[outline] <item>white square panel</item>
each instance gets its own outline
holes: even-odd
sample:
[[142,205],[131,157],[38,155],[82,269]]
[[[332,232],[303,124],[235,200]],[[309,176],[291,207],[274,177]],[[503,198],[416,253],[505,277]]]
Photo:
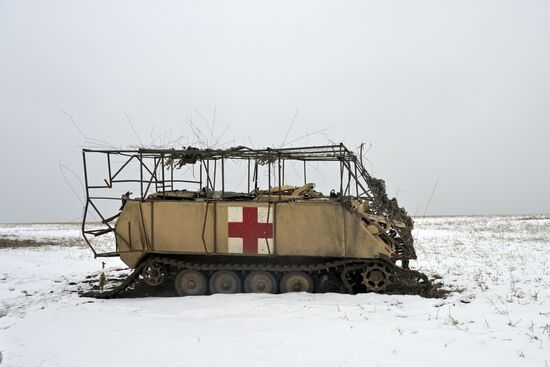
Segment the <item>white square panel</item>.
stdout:
[[228,207],[228,222],[243,222],[243,208],[241,207]]
[[228,240],[228,253],[243,253],[243,239],[241,238],[237,238],[229,237]]

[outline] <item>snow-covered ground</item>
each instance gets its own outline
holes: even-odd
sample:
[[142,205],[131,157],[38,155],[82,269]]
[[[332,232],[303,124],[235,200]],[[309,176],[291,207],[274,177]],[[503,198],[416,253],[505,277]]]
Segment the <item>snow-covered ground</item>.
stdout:
[[[432,217],[416,219],[417,249],[419,260],[411,265],[429,274],[442,276],[444,284],[463,290],[445,299],[424,299],[417,296],[313,294],[255,295],[245,294],[192,297],[98,300],[78,297],[76,291],[88,275],[99,273],[102,262],[94,258],[79,238],[79,225],[68,224],[36,225],[0,225],[0,238],[35,239],[56,245],[18,248],[0,248],[0,366],[293,366],[534,366],[549,367],[550,360],[550,216],[484,216],[480,217]],[[107,276],[120,273],[121,263],[114,258],[107,262]]]

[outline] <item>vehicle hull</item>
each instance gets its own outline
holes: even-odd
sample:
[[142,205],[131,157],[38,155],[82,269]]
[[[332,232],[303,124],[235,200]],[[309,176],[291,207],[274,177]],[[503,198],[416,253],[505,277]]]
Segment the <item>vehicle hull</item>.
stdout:
[[339,201],[325,199],[321,200],[303,200],[287,202],[224,201],[196,201],[167,200],[149,201],[127,200],[115,226],[117,249],[123,262],[134,269],[147,254],[193,255],[247,257],[322,258],[357,258],[364,259],[382,257],[392,258],[394,249],[377,235],[377,230],[366,224],[361,215],[348,209]]

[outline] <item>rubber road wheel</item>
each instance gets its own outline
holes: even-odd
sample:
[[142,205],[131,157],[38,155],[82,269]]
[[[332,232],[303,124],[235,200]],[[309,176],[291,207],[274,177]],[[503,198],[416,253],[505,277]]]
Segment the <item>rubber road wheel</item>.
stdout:
[[293,292],[308,292],[312,293],[314,289],[314,284],[312,279],[307,273],[303,272],[291,272],[284,275],[280,283],[280,289],[282,293]]
[[241,280],[235,272],[231,271],[216,271],[210,279],[209,286],[211,294],[221,293],[226,294],[241,293]]
[[277,281],[272,273],[265,271],[254,271],[249,273],[245,279],[244,284],[244,288],[246,293],[277,293]]
[[338,278],[332,275],[328,274],[324,274],[319,277],[316,283],[316,288],[315,286],[316,293],[342,293],[342,288],[341,283]]
[[181,296],[196,295],[204,295],[207,290],[207,282],[205,276],[200,272],[196,270],[191,270],[187,269],[180,272],[177,276],[175,280],[175,287],[177,294]]

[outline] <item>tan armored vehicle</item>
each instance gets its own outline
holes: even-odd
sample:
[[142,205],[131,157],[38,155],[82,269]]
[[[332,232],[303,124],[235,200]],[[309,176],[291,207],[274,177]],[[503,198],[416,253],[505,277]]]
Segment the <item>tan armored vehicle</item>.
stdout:
[[[412,221],[394,199],[389,200],[385,192],[384,182],[369,175],[357,155],[341,145],[272,149],[251,149],[241,146],[228,149],[199,149],[191,147],[185,149],[83,150],[87,195],[84,221],[82,228],[84,237],[96,256],[119,256],[134,272],[122,285],[104,294],[109,297],[139,279],[151,287],[171,284],[179,295],[198,295],[218,293],[261,292],[269,293],[303,291],[310,292],[388,292],[425,286],[428,279],[422,274],[408,269],[408,260],[416,258],[411,235]],[[315,184],[307,182],[307,171],[316,162],[332,162],[337,171],[332,173],[340,185],[326,195],[316,190]],[[102,194],[121,185],[139,190],[139,196],[132,198],[129,192],[122,196],[122,207],[111,217],[104,216],[99,202],[121,198]],[[90,184],[88,155],[105,155],[107,166],[107,178],[99,185]],[[114,232],[117,247],[111,252],[96,251],[93,238]],[[231,177],[239,177],[238,170],[244,171],[247,188],[237,192],[226,190]],[[302,183],[287,182],[290,162],[294,168],[299,164]],[[104,228],[91,228],[91,215],[98,216]],[[128,177],[126,170],[140,175],[136,178]]]

